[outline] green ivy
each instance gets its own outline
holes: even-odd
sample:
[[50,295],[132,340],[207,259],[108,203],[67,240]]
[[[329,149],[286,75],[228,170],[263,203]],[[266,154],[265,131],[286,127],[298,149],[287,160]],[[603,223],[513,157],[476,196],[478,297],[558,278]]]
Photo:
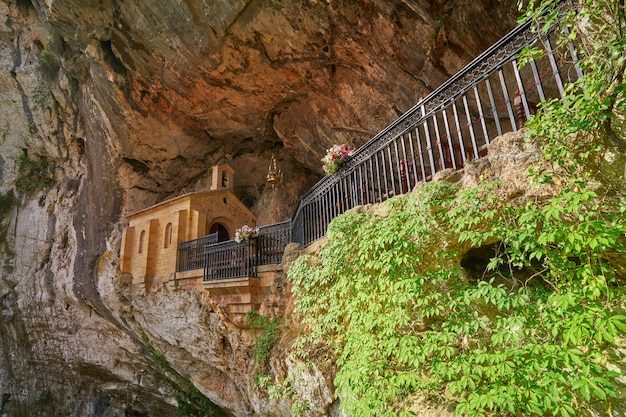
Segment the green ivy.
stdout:
[[[623,212],[606,212],[601,209],[602,200],[592,191],[564,189],[555,199],[543,203],[535,201],[516,206],[498,195],[498,182],[465,190],[443,183],[428,183],[411,195],[387,201],[392,211],[384,218],[368,212],[344,214],[331,222],[325,244],[318,257],[304,256],[295,262],[289,272],[298,317],[310,327],[310,333],[299,340],[295,348],[327,343],[333,348],[339,369],[334,382],[346,416],[384,416],[409,415],[411,394],[440,394],[446,391],[458,397],[458,415],[487,415],[493,412],[515,415],[575,415],[574,408],[615,395],[614,378],[620,375],[606,369],[606,358],[617,337],[626,332],[626,317],[615,302],[623,297],[623,276],[619,277],[607,254],[625,252]],[[495,242],[500,249],[483,269],[489,279],[471,283],[460,264],[460,251]]]
[[[562,100],[554,99],[540,104],[540,110],[526,125],[530,130],[530,135],[544,142],[544,150],[548,159],[568,169],[575,170],[578,163],[597,147],[597,138],[603,136],[626,150],[626,139],[623,118],[626,107],[626,85],[623,78],[626,73],[626,22],[624,2],[620,0],[588,0],[573,2],[551,0],[535,1],[519,1],[519,7],[523,14],[522,19],[533,19],[537,21],[537,30],[544,33],[553,25],[557,25],[557,47],[567,51],[569,42],[574,43],[579,60],[578,65],[584,75],[576,81],[565,85],[565,93]],[[562,146],[568,136],[581,131],[594,133],[591,142],[579,138],[569,142],[568,146]],[[529,48],[523,55],[537,58],[545,52],[537,48]],[[569,28],[569,33],[563,32],[563,28]]]
[[246,322],[250,327],[250,331],[256,333],[260,332],[256,340],[256,345],[252,351],[252,355],[254,358],[257,365],[264,366],[268,363],[273,347],[277,344],[280,338],[280,333],[279,326],[282,322],[282,317],[278,316],[270,320],[270,319],[259,314],[258,311],[253,310],[246,313]]
[[265,391],[270,399],[275,400],[279,399],[291,401],[291,413],[293,417],[300,417],[304,416],[306,412],[310,411],[309,402],[299,397],[298,393],[294,387],[293,383],[297,373],[303,372],[305,368],[303,364],[299,364],[282,380],[276,383],[273,382],[273,377],[263,372],[256,371],[252,377],[253,381],[257,387]]
[[[410,416],[413,395],[456,398],[456,413],[465,416],[512,415],[571,416],[583,414],[610,414],[620,374],[609,363],[619,361],[615,353],[616,339],[626,336],[626,315],[624,311],[624,264],[626,233],[626,200],[623,189],[607,187],[591,173],[599,155],[609,147],[625,147],[624,130],[626,51],[626,20],[622,1],[610,0],[576,2],[577,8],[556,0],[523,2],[525,17],[536,18],[544,32],[561,14],[561,27],[569,27],[571,33],[557,42],[567,48],[567,40],[577,42],[583,78],[567,86],[564,100],[541,103],[539,113],[528,122],[528,135],[541,145],[545,159],[540,167],[532,167],[529,188],[549,184],[555,194],[553,198],[509,200],[497,181],[462,190],[446,183],[428,183],[411,194],[386,201],[390,214],[382,216],[367,212],[349,212],[331,221],[324,246],[318,255],[301,257],[289,269],[297,316],[310,330],[293,347],[301,356],[321,345],[329,345],[338,368],[334,383],[346,416]],[[480,247],[493,249],[493,253],[480,268],[478,276],[462,267],[463,254]],[[527,50],[521,60],[539,55],[538,50]]]

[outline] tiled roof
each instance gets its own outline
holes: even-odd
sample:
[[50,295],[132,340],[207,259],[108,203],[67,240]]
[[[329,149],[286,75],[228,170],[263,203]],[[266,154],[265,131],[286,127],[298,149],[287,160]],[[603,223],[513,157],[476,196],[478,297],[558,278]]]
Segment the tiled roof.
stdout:
[[213,190],[197,192],[191,192],[180,195],[163,201],[148,207],[132,213],[127,216],[129,218],[142,213],[150,210],[154,208],[162,206],[174,201],[179,200],[183,198],[192,196],[199,195],[228,191],[230,190],[222,189],[220,190]]

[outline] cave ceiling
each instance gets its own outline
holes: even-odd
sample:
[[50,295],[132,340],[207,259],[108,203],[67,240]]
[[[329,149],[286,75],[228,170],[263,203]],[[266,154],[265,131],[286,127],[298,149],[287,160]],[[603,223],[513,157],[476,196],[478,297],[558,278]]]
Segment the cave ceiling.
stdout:
[[[127,199],[130,210],[192,189],[213,163],[228,162],[237,171],[236,191],[241,200],[269,220],[286,215],[296,204],[298,196],[323,175],[320,159],[331,144],[346,143],[356,147],[363,144],[514,26],[517,12],[514,1],[468,1],[370,0],[348,1],[191,0],[177,1],[48,0],[35,3],[39,14],[49,23],[49,38],[40,40],[47,47],[55,45],[68,78],[93,97],[82,101],[80,112],[87,125],[91,116],[105,118],[115,145],[111,157],[116,163],[116,174],[125,193],[136,192],[141,198]],[[284,174],[283,184],[271,196],[264,180],[271,154],[275,152]],[[264,215],[263,210],[272,210],[273,215]]]

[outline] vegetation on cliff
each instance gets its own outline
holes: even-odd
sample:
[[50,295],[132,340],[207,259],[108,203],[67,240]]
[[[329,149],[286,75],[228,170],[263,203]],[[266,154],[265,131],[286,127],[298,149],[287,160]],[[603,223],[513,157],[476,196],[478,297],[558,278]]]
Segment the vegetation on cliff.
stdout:
[[[290,273],[299,316],[310,325],[311,334],[300,340],[301,347],[326,341],[335,353],[338,371],[334,382],[348,416],[409,415],[410,397],[417,392],[448,394],[459,397],[458,414],[477,415],[502,411],[517,415],[573,415],[593,401],[615,395],[615,372],[607,368],[616,338],[626,331],[626,320],[622,305],[624,276],[619,275],[610,255],[623,252],[625,200],[609,211],[603,209],[606,199],[589,190],[564,187],[558,197],[550,201],[508,201],[499,194],[497,182],[466,190],[444,183],[429,183],[407,197],[394,198],[384,205],[391,210],[386,217],[369,212],[351,212],[334,220],[319,258],[303,257],[293,265]],[[481,246],[490,254],[482,265],[479,256],[462,257]]]
[[159,367],[167,381],[176,393],[176,398],[178,410],[184,415],[190,417],[225,417],[226,415],[217,405],[199,391],[192,381],[188,379],[175,370],[167,359],[155,349],[144,332],[140,331],[145,346],[145,350],[147,354]]
[[[580,9],[558,9],[560,2],[546,1],[528,8],[527,16],[547,16],[551,21],[560,11],[573,29],[569,39],[579,39],[581,66],[586,75],[576,84],[568,87],[566,101],[545,103],[529,125],[529,136],[541,143],[545,161],[530,170],[526,197],[509,194],[505,183],[487,180],[472,189],[442,182],[427,183],[408,196],[396,197],[375,210],[356,210],[334,219],[329,228],[325,244],[318,255],[299,258],[290,269],[297,315],[310,331],[297,342],[295,348],[327,345],[334,356],[337,369],[335,379],[336,393],[347,416],[379,416],[412,415],[415,395],[443,397],[461,415],[609,415],[626,410],[622,358],[626,328],[624,297],[626,276],[626,198],[623,185],[623,172],[606,172],[602,166],[607,154],[622,158],[624,94],[624,6],[620,1],[585,2]],[[574,24],[583,18],[583,28]]]
[[48,189],[54,182],[54,178],[53,173],[54,167],[46,157],[31,158],[26,155],[20,155],[17,160],[18,164],[18,176],[15,182],[15,187],[20,194],[27,194],[35,191]]
[[[543,110],[535,117],[530,125],[531,136],[547,139],[546,155],[563,165],[579,162],[571,156],[571,149],[578,150],[589,144],[579,145],[572,143],[562,147],[564,138],[581,130],[601,133],[623,149],[626,149],[626,140],[618,131],[624,131],[624,118],[626,86],[624,79],[626,72],[626,16],[624,2],[620,0],[604,0],[573,2],[564,2],[560,0],[543,0],[538,4],[533,0],[524,9],[520,0],[520,9],[523,13],[522,19],[535,19],[538,23],[537,28],[546,34],[551,26],[558,25],[564,31],[558,39],[559,48],[568,48],[573,41],[576,45],[579,58],[578,64],[584,75],[574,82],[565,85],[565,95],[563,100],[552,99],[542,104]],[[543,52],[537,48],[528,48],[522,56],[540,56]]]

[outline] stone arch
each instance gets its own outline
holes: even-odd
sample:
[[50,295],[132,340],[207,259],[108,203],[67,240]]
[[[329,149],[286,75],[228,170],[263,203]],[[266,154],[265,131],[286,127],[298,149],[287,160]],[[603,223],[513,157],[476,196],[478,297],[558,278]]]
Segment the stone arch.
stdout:
[[219,217],[214,219],[207,223],[206,234],[218,232],[218,241],[224,241],[231,240],[234,236],[234,228],[231,221],[228,219],[223,217]]
[[209,229],[209,234],[216,233],[217,231],[218,235],[218,242],[226,241],[230,240],[230,234],[228,230],[222,223],[216,222],[217,223],[213,223]]

